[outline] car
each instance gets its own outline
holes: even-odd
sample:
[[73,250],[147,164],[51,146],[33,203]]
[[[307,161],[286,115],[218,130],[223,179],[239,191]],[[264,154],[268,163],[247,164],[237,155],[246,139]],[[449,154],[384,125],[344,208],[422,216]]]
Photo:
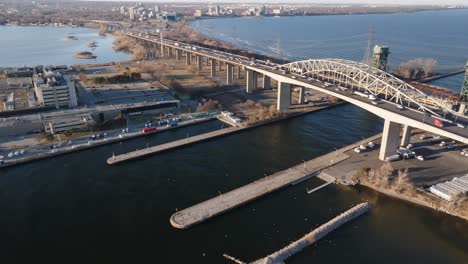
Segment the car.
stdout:
[[420,161],[424,161],[424,157],[421,155],[419,155],[415,158]]
[[443,128],[445,126],[443,121],[442,121],[438,119],[434,119],[434,125],[438,127]]
[[371,101],[371,102],[373,105],[377,105],[379,104],[375,101]]
[[458,123],[457,122],[457,126],[461,128],[465,128],[465,125]]
[[398,103],[397,107],[399,110],[403,110],[406,108],[402,105],[399,105]]

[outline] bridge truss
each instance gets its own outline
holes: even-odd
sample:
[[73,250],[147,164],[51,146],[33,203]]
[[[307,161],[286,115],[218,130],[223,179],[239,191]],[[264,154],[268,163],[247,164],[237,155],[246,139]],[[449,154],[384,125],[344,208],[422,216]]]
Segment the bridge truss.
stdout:
[[451,108],[443,99],[430,96],[426,94],[414,87],[388,73],[363,63],[341,59],[318,59],[314,60],[307,60],[294,62],[280,66],[281,68],[300,75],[313,77],[323,81],[327,81],[333,83],[349,88],[365,91],[375,96],[389,101],[393,101],[398,104],[416,107],[419,110],[441,116],[434,111],[440,110],[454,114],[457,114]]

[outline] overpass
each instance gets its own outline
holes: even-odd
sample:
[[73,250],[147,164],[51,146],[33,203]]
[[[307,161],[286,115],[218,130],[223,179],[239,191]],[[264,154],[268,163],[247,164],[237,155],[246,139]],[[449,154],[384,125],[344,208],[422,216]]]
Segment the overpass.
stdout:
[[[468,123],[466,117],[455,112],[441,99],[427,95],[412,86],[385,72],[362,63],[346,60],[334,59],[305,60],[281,65],[267,61],[253,60],[247,57],[166,39],[156,36],[139,32],[123,31],[124,35],[148,42],[160,49],[161,56],[174,56],[178,61],[185,57],[187,66],[191,64],[194,57],[199,70],[205,63],[210,66],[212,78],[225,66],[226,72],[226,83],[230,84],[235,76],[241,78],[241,73],[245,73],[246,85],[246,93],[252,93],[259,88],[258,77],[261,77],[261,86],[265,89],[270,89],[272,79],[277,81],[277,110],[284,110],[290,108],[293,88],[299,87],[299,103],[304,103],[305,88],[321,92],[351,103],[384,119],[384,128],[379,157],[382,160],[391,155],[395,154],[399,146],[405,146],[409,143],[412,128],[416,128],[464,143],[468,145],[468,129],[464,128]],[[442,120],[445,124],[442,128],[433,124],[435,119]]]

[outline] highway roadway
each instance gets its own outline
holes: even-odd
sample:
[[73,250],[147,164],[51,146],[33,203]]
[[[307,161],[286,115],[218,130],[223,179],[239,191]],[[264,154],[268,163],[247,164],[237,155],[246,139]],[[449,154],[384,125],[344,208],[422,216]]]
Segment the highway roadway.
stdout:
[[[295,73],[287,72],[279,68],[281,65],[267,61],[257,60],[243,56],[215,50],[180,42],[167,39],[162,39],[162,44],[194,54],[239,66],[263,74],[267,75],[274,79],[283,81],[290,84],[315,89],[349,102],[367,110],[384,118],[388,115],[392,116],[393,120],[398,123],[403,123],[395,120],[401,119],[413,126],[427,131],[433,133],[452,138],[463,143],[468,144],[468,129],[457,126],[457,123],[464,127],[468,127],[468,120],[464,117],[457,117],[456,121],[428,115],[415,109],[407,107],[403,109],[398,108],[395,103],[381,99],[377,99],[377,104],[373,104],[369,99],[350,93],[351,90],[345,91],[338,89],[333,85],[326,85],[325,82]],[[161,43],[161,37],[134,31],[123,31],[123,34],[139,39],[155,43]],[[444,120],[445,127],[441,128],[434,125],[434,119]]]
[[[294,73],[286,73],[278,69],[272,69],[269,67],[264,67],[260,65],[256,65],[255,69],[251,69],[257,71],[261,70],[266,71],[274,75],[280,75],[286,78],[290,79],[290,83],[296,83],[301,86],[312,88],[316,87],[324,90],[320,91],[339,98],[348,97],[368,105],[367,109],[379,108],[401,116],[406,117],[415,121],[421,122],[434,128],[435,129],[441,129],[434,124],[434,120],[437,119],[444,121],[444,130],[454,134],[465,138],[466,139],[463,143],[468,144],[468,119],[465,117],[457,117],[452,120],[431,115],[415,109],[406,107],[400,109],[398,104],[378,98],[374,104],[372,100],[352,93],[356,90],[349,89],[342,87],[341,88],[337,85],[331,84],[309,77],[304,76]],[[464,128],[457,126],[457,124],[464,126]],[[354,103],[350,100],[343,99],[349,102]]]

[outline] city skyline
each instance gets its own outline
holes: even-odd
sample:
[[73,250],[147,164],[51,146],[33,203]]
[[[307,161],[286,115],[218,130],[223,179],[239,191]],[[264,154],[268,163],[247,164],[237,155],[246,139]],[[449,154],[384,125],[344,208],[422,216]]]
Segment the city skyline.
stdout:
[[[439,0],[396,0],[389,4],[387,0],[336,0],[326,1],[320,0],[316,1],[296,0],[267,1],[249,0],[240,0],[235,2],[235,3],[250,4],[248,3],[255,4],[322,4],[326,5],[331,4],[356,4],[379,5],[386,5],[390,6],[401,5],[466,5],[468,4],[465,0],[449,0],[445,1]],[[227,3],[234,3],[232,0],[221,0],[213,1],[203,0],[199,1],[193,0],[168,0],[164,1],[152,0],[147,0],[145,1],[140,1],[141,2],[178,3],[202,3],[206,4]],[[123,2],[139,2],[139,1],[129,0],[98,0],[100,1]]]

